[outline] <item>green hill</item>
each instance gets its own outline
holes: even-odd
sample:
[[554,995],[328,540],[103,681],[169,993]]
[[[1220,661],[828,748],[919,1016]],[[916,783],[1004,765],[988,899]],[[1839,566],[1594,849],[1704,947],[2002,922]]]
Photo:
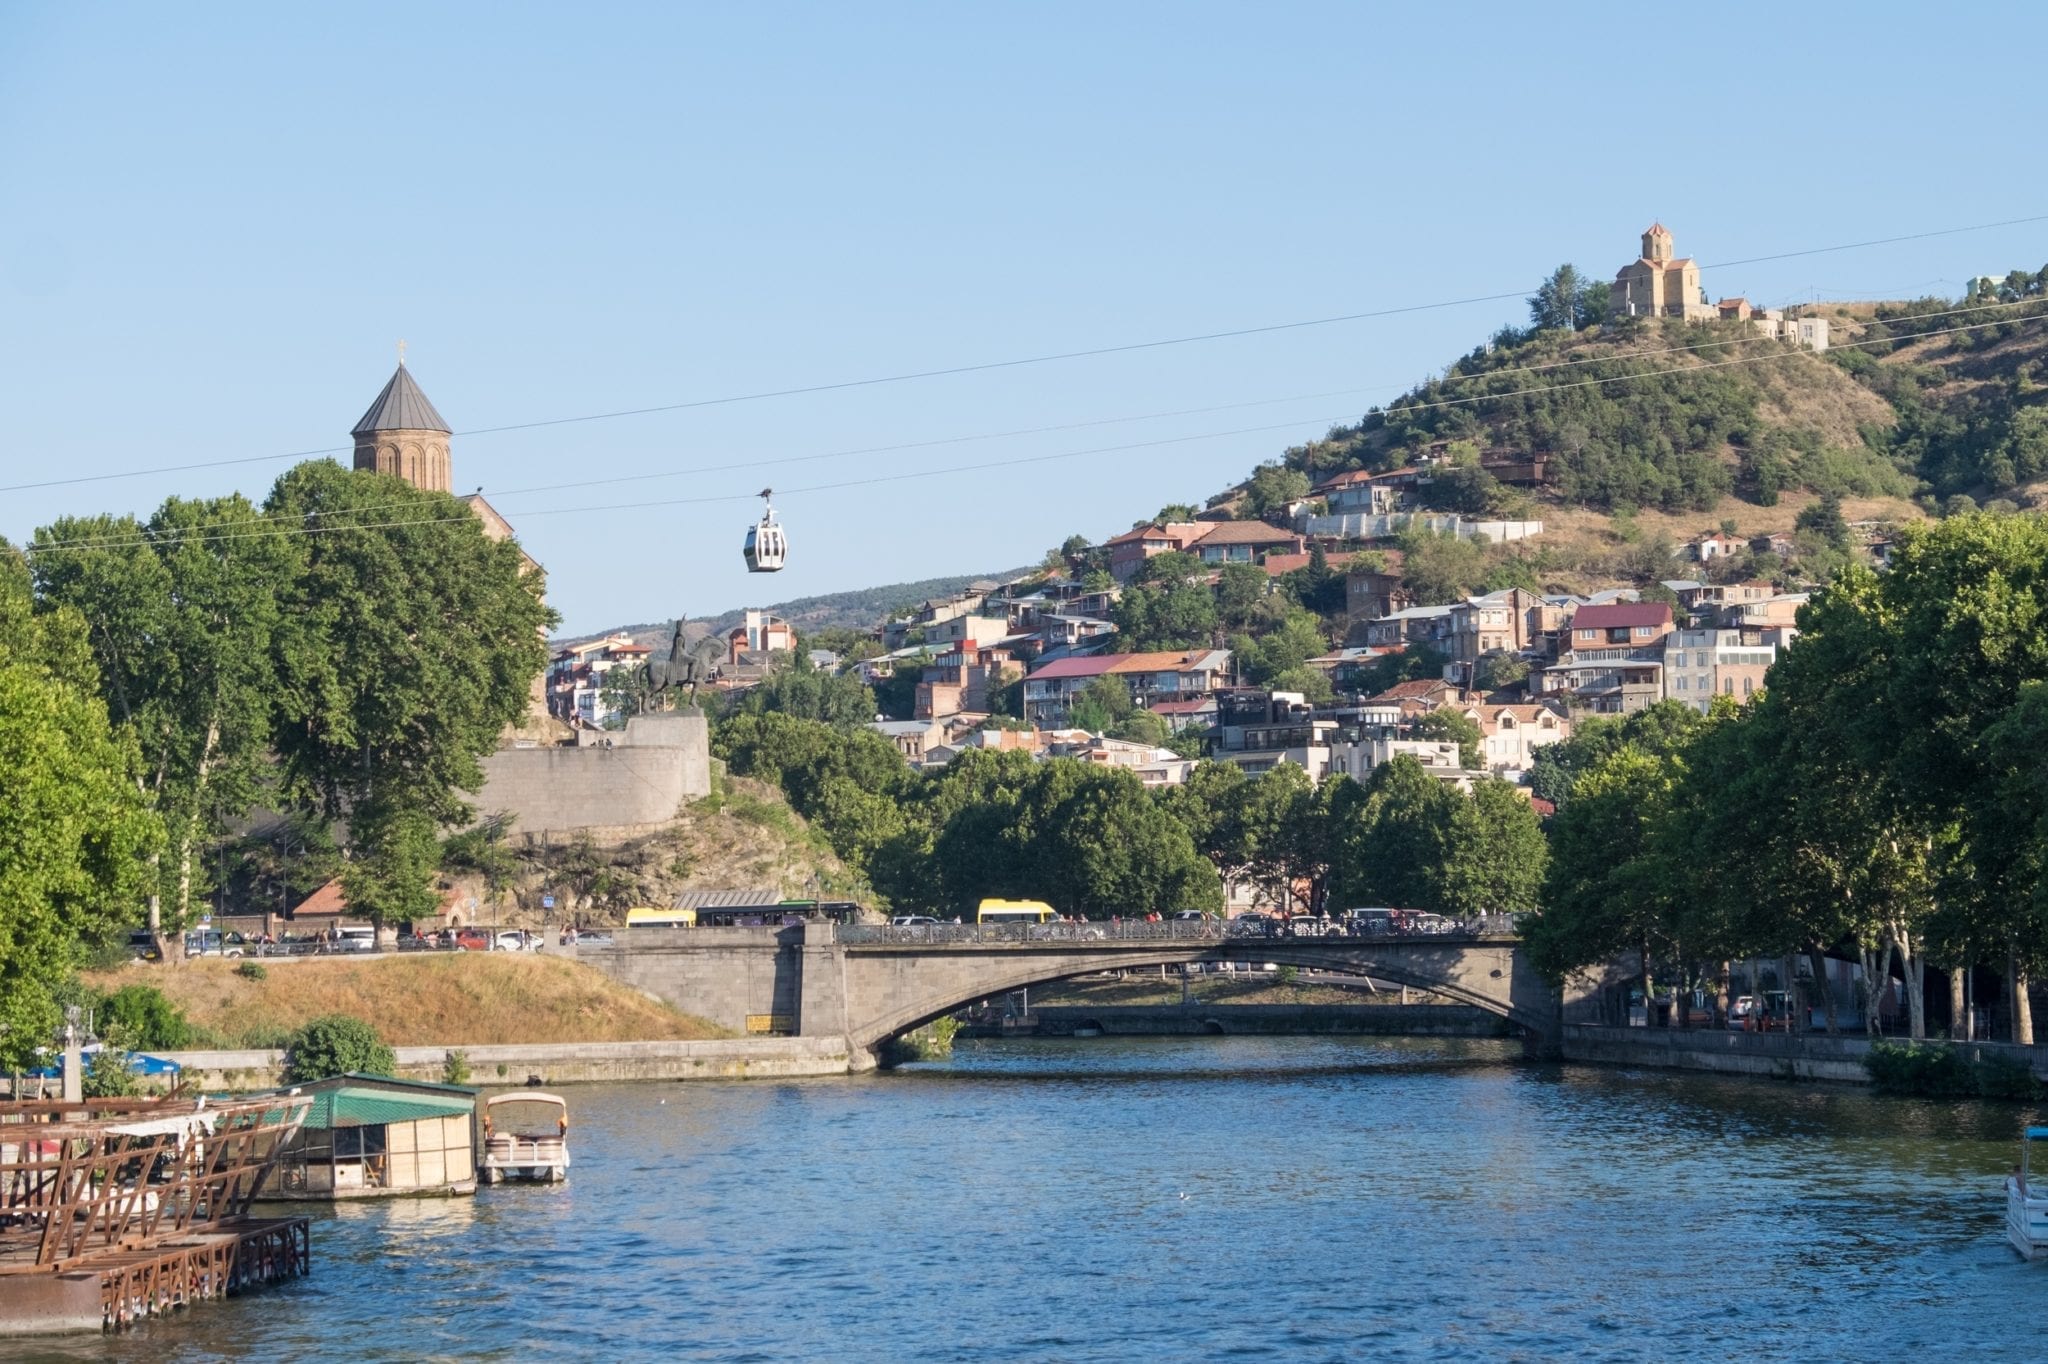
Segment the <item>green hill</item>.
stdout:
[[[1711,511],[1729,496],[1763,507],[1798,489],[1847,498],[1920,498],[1924,507],[1961,493],[1982,501],[2012,494],[2048,476],[2048,398],[2034,377],[2048,351],[2040,277],[2017,273],[2002,295],[1875,305],[1818,304],[1806,311],[1830,318],[1833,346],[1822,355],[1757,335],[1747,323],[1624,318],[1574,331],[1505,329],[1436,378],[1321,440],[1286,451],[1283,464],[1316,480],[1351,469],[1391,470],[1433,453],[1470,465],[1540,456],[1547,466],[1540,501],[1601,510]],[[1444,509],[1497,515],[1524,509],[1520,496],[1477,468],[1436,483]]]

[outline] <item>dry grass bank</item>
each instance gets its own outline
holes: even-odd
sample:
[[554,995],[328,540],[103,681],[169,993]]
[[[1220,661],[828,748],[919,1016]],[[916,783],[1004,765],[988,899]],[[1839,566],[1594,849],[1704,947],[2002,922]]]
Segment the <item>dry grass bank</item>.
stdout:
[[160,988],[216,1046],[269,1046],[314,1017],[341,1012],[373,1022],[387,1043],[402,1046],[704,1039],[729,1035],[717,1026],[673,1009],[577,962],[543,954],[462,952],[443,955],[263,962],[263,979],[241,976],[238,962],[210,959],[169,966],[140,963],[90,977],[91,984],[108,990],[139,982]]

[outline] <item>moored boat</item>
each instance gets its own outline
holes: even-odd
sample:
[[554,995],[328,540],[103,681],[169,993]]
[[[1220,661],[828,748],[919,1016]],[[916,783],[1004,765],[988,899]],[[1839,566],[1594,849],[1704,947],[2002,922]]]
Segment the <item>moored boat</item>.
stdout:
[[2007,1181],[2007,1209],[2006,1220],[2009,1239],[2023,1257],[2031,1261],[2048,1252],[2048,1184],[2037,1186],[2030,1184],[2030,1151],[2035,1141],[2048,1141],[2048,1127],[2027,1127],[2022,1141],[2020,1162]]
[[479,1173],[485,1184],[521,1180],[554,1183],[565,1178],[570,1162],[566,1141],[568,1122],[566,1101],[558,1095],[530,1089],[498,1095],[486,1101],[483,1118],[484,1152]]

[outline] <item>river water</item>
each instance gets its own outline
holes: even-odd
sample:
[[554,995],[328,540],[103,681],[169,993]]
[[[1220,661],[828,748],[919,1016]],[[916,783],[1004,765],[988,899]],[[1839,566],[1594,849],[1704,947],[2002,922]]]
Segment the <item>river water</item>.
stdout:
[[1451,1039],[1181,1038],[963,1042],[952,1060],[859,1079],[571,1087],[573,1169],[567,1185],[487,1189],[474,1198],[358,1205],[315,1215],[310,1279],[194,1310],[118,1338],[0,1344],[0,1361],[361,1358],[836,1360],[1422,1359],[1897,1358],[1922,1350],[1975,1360],[2048,1357],[2048,1265],[2023,1265],[2003,1241],[2001,1179],[2028,1111],[2019,1107],[1882,1101],[1848,1088],[1515,1063],[1509,1044]]

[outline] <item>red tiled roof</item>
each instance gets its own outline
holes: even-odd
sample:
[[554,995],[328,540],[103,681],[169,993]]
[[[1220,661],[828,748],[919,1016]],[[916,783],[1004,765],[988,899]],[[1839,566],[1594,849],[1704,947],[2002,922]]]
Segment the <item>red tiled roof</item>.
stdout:
[[1646,627],[1671,624],[1670,606],[1660,602],[1615,602],[1580,607],[1573,618],[1571,629],[1608,629]]
[[1180,715],[1193,714],[1216,708],[1215,698],[1200,698],[1198,699],[1161,701],[1153,704],[1150,709],[1153,713],[1161,715]]
[[1029,674],[1029,680],[1036,681],[1058,680],[1072,678],[1088,678],[1107,674],[1115,669],[1118,663],[1131,655],[1115,654],[1105,654],[1081,657],[1071,657],[1047,663]]
[[1299,543],[1300,537],[1296,532],[1280,529],[1259,521],[1232,521],[1205,524],[1210,528],[1198,541],[1202,544],[1239,544],[1256,545],[1260,544]]
[[1309,553],[1288,554],[1274,553],[1268,555],[1261,565],[1270,577],[1277,577],[1286,573],[1305,568],[1310,564],[1312,557]]
[[1156,524],[1138,527],[1105,541],[1104,544],[1110,546],[1134,542],[1145,539],[1170,539],[1166,532]]

